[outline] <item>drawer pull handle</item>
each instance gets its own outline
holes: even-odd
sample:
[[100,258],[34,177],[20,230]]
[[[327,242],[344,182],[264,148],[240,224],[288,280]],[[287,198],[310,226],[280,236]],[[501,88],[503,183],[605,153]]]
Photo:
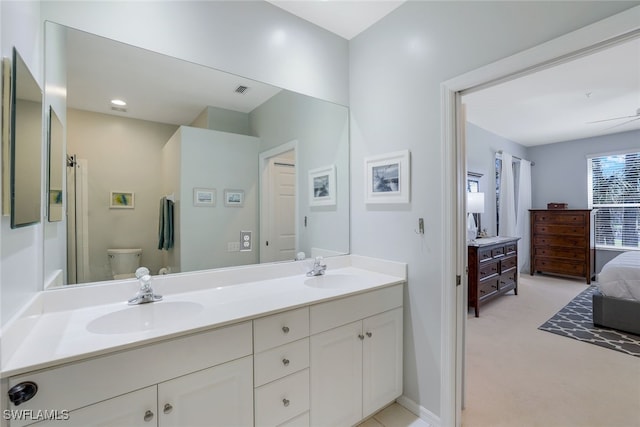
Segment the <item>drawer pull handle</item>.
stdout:
[[167,403],[164,406],[163,412],[166,414],[172,413],[171,412],[173,408],[171,404]]
[[145,422],[149,422],[154,418],[154,414],[151,410],[147,410],[144,415],[144,420]]
[[285,334],[289,333],[290,330],[288,326],[283,326],[282,329],[283,333],[285,333]]
[[372,333],[370,332],[366,332],[367,337],[371,338],[372,337]]
[[17,406],[29,400],[35,396],[38,390],[38,387],[36,383],[31,381],[26,381],[18,384],[12,387],[8,390],[9,400]]
[[288,359],[284,358],[282,361],[282,362],[284,366],[288,366],[290,362]]
[[361,340],[364,340],[364,335],[360,334],[358,334],[358,338]]
[[290,405],[290,401],[288,399],[284,398],[282,401],[284,406],[287,407]]

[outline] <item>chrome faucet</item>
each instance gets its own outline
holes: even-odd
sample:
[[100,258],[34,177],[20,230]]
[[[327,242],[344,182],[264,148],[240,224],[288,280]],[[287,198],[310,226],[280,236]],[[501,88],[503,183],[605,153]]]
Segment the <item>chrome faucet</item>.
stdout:
[[140,282],[140,288],[136,296],[128,300],[128,305],[135,305],[154,302],[162,300],[162,296],[160,295],[154,294],[153,290],[150,285],[151,277],[149,269],[145,267],[139,267],[135,273],[136,277]]
[[324,275],[327,267],[326,264],[323,264],[323,257],[319,256],[315,258],[315,259],[312,270],[308,271],[306,275],[310,277]]

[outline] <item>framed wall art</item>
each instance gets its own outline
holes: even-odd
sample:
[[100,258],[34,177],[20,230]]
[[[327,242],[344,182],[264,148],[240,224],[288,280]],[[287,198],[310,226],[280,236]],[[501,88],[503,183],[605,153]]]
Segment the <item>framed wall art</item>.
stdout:
[[336,204],[336,170],[335,165],[309,170],[309,206],[331,206]]
[[110,193],[110,209],[134,209],[135,205],[135,197],[134,192],[112,191]]
[[225,206],[230,207],[243,207],[244,203],[244,190],[238,190],[224,189],[224,202]]
[[193,205],[200,207],[215,207],[216,203],[216,190],[208,188],[193,188]]
[[365,158],[365,203],[370,204],[375,204],[382,203],[386,204],[409,203],[410,199],[410,155],[409,150],[399,151]]

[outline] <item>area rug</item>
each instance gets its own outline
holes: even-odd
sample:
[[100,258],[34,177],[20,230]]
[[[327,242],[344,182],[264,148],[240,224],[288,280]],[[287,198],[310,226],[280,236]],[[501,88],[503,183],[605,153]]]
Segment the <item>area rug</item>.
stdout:
[[577,296],[568,304],[541,326],[538,329],[592,344],[640,357],[640,336],[615,330],[596,327],[592,321],[592,295],[597,286],[592,285]]

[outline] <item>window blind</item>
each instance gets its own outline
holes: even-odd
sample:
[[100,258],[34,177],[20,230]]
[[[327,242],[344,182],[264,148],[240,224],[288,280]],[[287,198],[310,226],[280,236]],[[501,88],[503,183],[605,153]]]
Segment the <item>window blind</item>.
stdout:
[[595,222],[595,242],[597,247],[623,249],[640,249],[640,152],[600,156],[589,158],[589,200],[590,208],[596,209]]

